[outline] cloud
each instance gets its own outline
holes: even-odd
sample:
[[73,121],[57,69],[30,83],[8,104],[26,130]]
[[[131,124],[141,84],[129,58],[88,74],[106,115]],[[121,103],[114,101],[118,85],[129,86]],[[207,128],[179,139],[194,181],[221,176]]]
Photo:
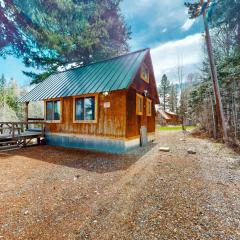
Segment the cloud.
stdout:
[[187,19],[184,24],[183,24],[181,28],[183,31],[187,31],[191,28],[195,21],[195,19]]
[[128,0],[124,0],[121,4],[121,8],[122,12],[125,17],[127,23],[131,26],[132,34],[132,40],[130,40],[130,45],[134,50],[137,49],[147,47],[153,47],[161,42],[166,41],[172,40],[179,39],[179,32],[183,38],[184,37],[182,33],[184,33],[181,28],[188,19],[188,15],[185,7],[184,6],[184,0],[160,0],[134,0],[130,1]]
[[161,44],[155,48],[151,49],[151,53],[153,64],[154,70],[157,82],[159,82],[163,74],[166,73],[173,82],[177,82],[177,69],[180,61],[183,68],[185,74],[192,72],[197,72],[199,65],[202,61],[202,52],[203,40],[202,36],[199,32],[198,34],[191,35],[181,40],[171,41]]
[[0,5],[3,9],[5,6],[5,4],[3,0],[0,0]]

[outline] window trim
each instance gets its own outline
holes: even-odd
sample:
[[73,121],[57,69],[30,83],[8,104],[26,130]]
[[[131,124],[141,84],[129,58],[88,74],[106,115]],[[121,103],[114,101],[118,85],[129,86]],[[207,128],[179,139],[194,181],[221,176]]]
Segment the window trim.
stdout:
[[[146,98],[146,116],[151,117],[152,115],[152,100],[150,98]],[[148,103],[150,103],[150,114],[149,111],[149,107]]]
[[[73,123],[97,123],[98,121],[98,94],[83,94],[85,95],[73,96]],[[94,97],[95,99],[95,107],[94,111],[95,119],[93,120],[76,120],[75,115],[76,117],[76,108],[75,103],[76,105],[76,99],[82,98],[86,98],[88,97]]]
[[[48,123],[62,123],[62,98],[52,98],[54,99],[50,99],[44,100],[44,121]],[[47,120],[47,102],[53,102],[55,101],[59,101],[60,103],[60,120]]]
[[[143,105],[144,103],[143,98],[144,98],[141,94],[137,93],[136,94],[136,115],[143,115],[143,113],[144,109],[143,111],[144,107]],[[142,111],[139,111],[138,106],[138,99],[141,99],[142,103]]]
[[[142,80],[149,84],[149,77],[150,73],[149,75],[149,70],[146,64],[144,62],[141,66],[140,72],[140,76]],[[148,76],[146,80],[142,74],[142,69],[143,67],[146,68],[147,72],[148,72]]]

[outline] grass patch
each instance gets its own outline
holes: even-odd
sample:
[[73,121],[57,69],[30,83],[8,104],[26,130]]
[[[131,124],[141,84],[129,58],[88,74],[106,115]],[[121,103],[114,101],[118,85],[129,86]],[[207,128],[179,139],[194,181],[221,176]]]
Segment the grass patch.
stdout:
[[[159,126],[157,127],[157,131],[180,131],[182,130],[182,126],[180,125],[176,125],[178,126]],[[188,126],[184,127],[189,131],[195,128],[195,126]]]

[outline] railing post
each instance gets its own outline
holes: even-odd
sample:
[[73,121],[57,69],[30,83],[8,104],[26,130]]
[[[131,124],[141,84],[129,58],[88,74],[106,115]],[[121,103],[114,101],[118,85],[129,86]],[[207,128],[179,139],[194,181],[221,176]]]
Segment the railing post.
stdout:
[[23,134],[24,131],[24,127],[22,122],[21,124],[21,131]]
[[25,105],[25,119],[26,125],[26,129],[28,129],[28,108],[29,102],[26,102]]
[[12,138],[14,138],[14,134],[15,130],[14,127],[14,123],[11,123],[12,125],[11,129],[12,127]]

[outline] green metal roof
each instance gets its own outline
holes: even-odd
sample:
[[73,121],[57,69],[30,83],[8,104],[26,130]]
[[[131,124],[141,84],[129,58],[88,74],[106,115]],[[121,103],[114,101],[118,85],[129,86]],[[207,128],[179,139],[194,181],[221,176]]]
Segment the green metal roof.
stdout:
[[132,82],[145,56],[149,49],[145,49],[138,51],[99,62],[94,63],[75,68],[65,71],[56,73],[51,75],[45,80],[39,84],[26,95],[19,100],[19,102],[23,102],[38,101],[46,99],[79,95],[83,94],[104,92],[123,89],[127,89]]

